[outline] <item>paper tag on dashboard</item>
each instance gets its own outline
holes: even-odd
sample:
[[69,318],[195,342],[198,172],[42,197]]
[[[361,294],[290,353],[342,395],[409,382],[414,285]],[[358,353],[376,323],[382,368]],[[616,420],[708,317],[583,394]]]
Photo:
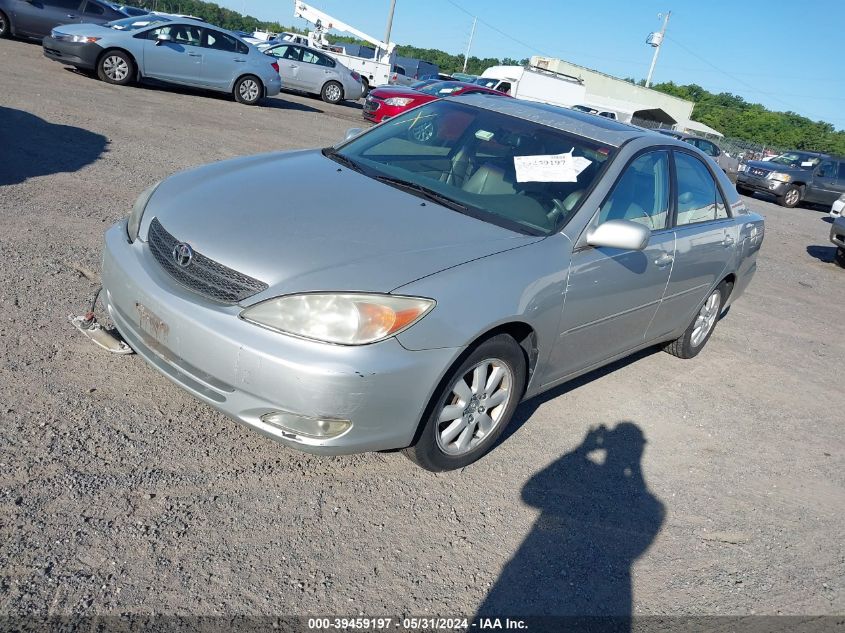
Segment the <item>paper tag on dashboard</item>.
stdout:
[[555,155],[515,156],[514,161],[517,182],[577,182],[577,176],[593,162],[584,157],[575,157],[571,152]]

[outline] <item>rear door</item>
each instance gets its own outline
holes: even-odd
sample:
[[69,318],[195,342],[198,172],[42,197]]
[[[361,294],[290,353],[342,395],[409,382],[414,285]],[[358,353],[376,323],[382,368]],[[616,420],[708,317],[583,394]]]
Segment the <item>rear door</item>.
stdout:
[[733,259],[738,238],[737,230],[723,196],[709,167],[696,155],[677,149],[673,151],[676,183],[675,244],[674,262],[665,295],[647,335],[651,339],[670,333],[689,323],[694,310],[698,309],[707,294],[723,277]]
[[302,86],[302,90],[313,93],[320,93],[325,82],[332,78],[333,71],[328,62],[328,58],[309,49],[302,49],[301,64],[299,70],[299,79]]
[[22,0],[13,0],[13,19],[16,30],[19,34],[40,38],[49,35],[52,28],[65,24],[78,23],[80,19],[81,0],[33,0],[29,2]]
[[202,75],[203,83],[209,87],[219,90],[228,91],[233,84],[236,78],[244,72],[249,53],[249,49],[244,43],[225,33],[211,28],[204,28],[205,36],[203,42],[203,68]]
[[[194,25],[182,24],[169,24],[146,32],[146,38],[144,42],[143,69],[144,76],[165,81],[195,86],[202,86],[202,69],[203,49],[201,45],[203,29]],[[157,41],[159,34],[169,35],[172,41]]]
[[631,161],[600,208],[590,226],[597,226],[608,220],[622,219],[645,224],[652,232],[649,243],[642,252],[588,246],[582,234],[573,251],[567,285],[559,339],[550,357],[549,380],[554,381],[572,373],[592,367],[643,344],[647,330],[657,310],[669,280],[675,251],[675,236],[670,224],[670,154],[667,149],[647,151]]

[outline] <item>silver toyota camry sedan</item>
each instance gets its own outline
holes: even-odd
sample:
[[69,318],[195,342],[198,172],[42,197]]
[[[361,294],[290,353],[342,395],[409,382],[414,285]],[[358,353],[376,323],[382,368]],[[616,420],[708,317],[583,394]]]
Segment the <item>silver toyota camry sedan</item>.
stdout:
[[[265,154],[220,162],[174,175],[142,193],[129,216],[106,232],[103,271],[105,306],[118,331],[140,356],[175,383],[217,409],[289,446],[316,453],[333,454],[401,448],[416,464],[434,471],[463,467],[490,451],[521,401],[642,348],[658,345],[681,359],[699,354],[729,304],[742,294],[753,276],[764,230],[763,219],[745,206],[726,177],[701,151],[687,143],[589,114],[493,96],[475,95],[428,103],[330,148]],[[243,206],[243,192],[265,199]]]

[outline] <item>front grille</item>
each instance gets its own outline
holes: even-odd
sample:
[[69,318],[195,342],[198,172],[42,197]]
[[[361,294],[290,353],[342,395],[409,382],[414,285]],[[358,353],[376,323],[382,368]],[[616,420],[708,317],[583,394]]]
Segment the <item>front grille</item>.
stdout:
[[153,255],[159,264],[178,282],[194,292],[207,298],[222,303],[233,304],[267,289],[267,284],[222,265],[195,251],[189,264],[183,268],[174,261],[173,250],[180,241],[166,231],[156,218],[151,221],[148,233],[148,244]]
[[368,97],[364,105],[363,110],[367,112],[372,112],[376,110],[381,106],[381,102],[372,97]]
[[752,175],[760,177],[764,177],[768,175],[770,171],[764,169],[758,168],[751,168],[749,171]]

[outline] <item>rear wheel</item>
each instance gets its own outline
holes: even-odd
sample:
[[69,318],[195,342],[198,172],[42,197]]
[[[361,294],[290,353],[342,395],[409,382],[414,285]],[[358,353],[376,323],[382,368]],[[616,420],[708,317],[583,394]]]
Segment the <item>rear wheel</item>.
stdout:
[[0,11],[0,39],[9,37],[10,33],[10,26],[8,18],[4,12]]
[[99,79],[110,84],[121,85],[127,85],[132,81],[135,75],[135,66],[131,57],[125,52],[118,50],[111,50],[102,55],[97,66],[97,72]]
[[233,92],[234,97],[237,102],[248,105],[256,105],[263,95],[263,87],[260,80],[257,77],[250,75],[239,78],[234,87]]
[[722,312],[722,307],[728,295],[730,286],[727,282],[723,282],[710,293],[686,330],[680,337],[664,346],[664,351],[683,359],[689,359],[695,357],[703,348],[709,339]]
[[367,78],[363,77],[361,79],[363,88],[362,97],[362,98],[366,98],[371,89],[368,81]]
[[801,193],[799,188],[791,184],[778,199],[779,204],[788,208],[794,208],[800,201],[801,197]]
[[321,96],[322,100],[331,104],[336,104],[343,100],[344,95],[342,85],[335,81],[329,81],[322,87]]
[[448,374],[430,403],[416,444],[404,450],[406,456],[420,466],[431,471],[445,471],[464,467],[474,462],[490,450],[509,422],[520,401],[525,383],[526,363],[522,348],[510,335],[500,334],[482,343],[461,363]]

